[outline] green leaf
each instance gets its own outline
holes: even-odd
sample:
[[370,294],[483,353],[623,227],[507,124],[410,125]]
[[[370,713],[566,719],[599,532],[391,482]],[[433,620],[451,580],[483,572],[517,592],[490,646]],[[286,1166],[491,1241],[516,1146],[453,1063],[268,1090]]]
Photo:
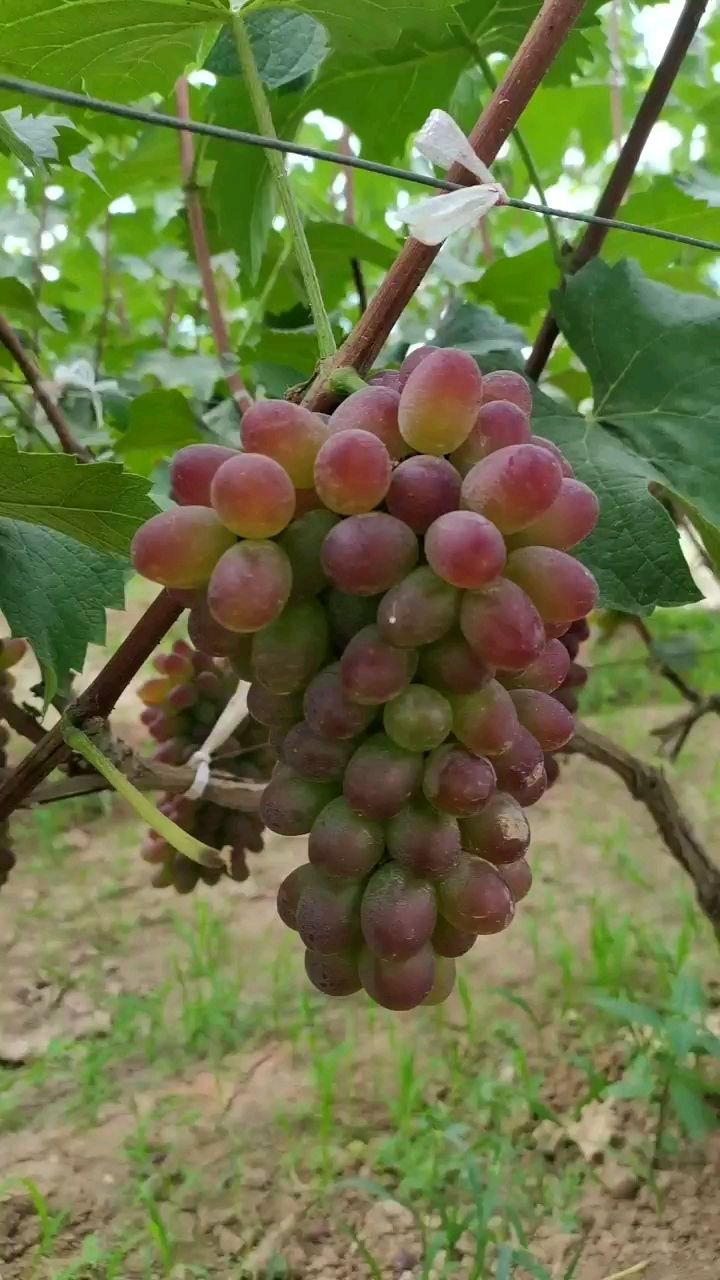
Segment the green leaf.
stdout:
[[434,343],[439,346],[459,348],[477,357],[484,368],[488,362],[485,358],[492,354],[503,353],[511,367],[516,367],[525,341],[525,336],[519,328],[507,322],[491,308],[464,303],[453,303],[448,309],[437,331]]
[[[289,9],[280,9],[247,14],[247,28],[258,70],[265,84],[274,89],[286,84],[314,70],[328,54],[328,38],[325,28],[308,15]],[[205,63],[206,69],[219,76],[240,76],[241,72],[232,27],[226,26],[222,30]]]
[[28,168],[32,170],[42,169],[42,166],[32,149],[15,130],[10,122],[10,112],[1,112],[0,117],[0,152],[9,155],[13,155],[18,159]]
[[14,635],[27,637],[43,673],[46,702],[50,700],[72,671],[82,671],[89,642],[104,644],[106,636],[105,609],[124,609],[124,566],[121,560],[92,550],[61,534],[16,520],[0,519],[0,607]]
[[209,23],[220,23],[227,11],[212,0],[29,0],[0,0],[0,65],[10,74],[105,96],[133,100],[148,93],[168,90],[197,52],[199,42]]
[[[697,193],[690,194],[688,185],[683,192],[670,177],[657,177],[647,191],[635,193],[622,207],[621,216],[626,220],[668,231],[717,240],[719,223],[718,212],[709,207]],[[613,230],[608,237],[603,253],[604,260],[615,262],[625,257],[637,261],[646,273],[653,274],[677,263],[681,265],[687,261],[688,253],[700,254],[704,264],[706,255],[702,250],[688,250],[687,246],[633,233]],[[717,191],[720,197],[720,183]]]
[[705,201],[709,205],[716,208],[720,207],[720,177],[701,167],[696,167],[691,176],[680,176],[677,180],[677,185],[690,196],[697,200]]
[[[325,26],[331,34],[336,47],[347,46],[352,48],[361,45],[371,49],[387,48],[393,45],[407,28],[426,24],[429,19],[438,24],[444,24],[447,18],[448,0],[383,0],[382,5],[373,0],[295,0],[291,7],[310,15]],[[251,0],[243,11],[249,18],[260,11],[283,11],[289,8],[287,0]]]
[[[224,244],[236,250],[242,271],[254,284],[259,273],[271,229],[272,207],[272,181],[265,153],[260,148],[235,146],[218,142],[208,144],[208,154],[217,161],[209,196]],[[253,132],[257,128],[254,114],[242,81],[228,78],[220,80],[208,99],[208,111],[213,123]],[[305,110],[305,97],[301,95],[269,93],[269,99],[276,131],[284,138],[292,138]]]
[[499,258],[486,269],[481,278],[470,290],[473,296],[488,302],[499,312],[510,320],[527,325],[532,316],[547,305],[548,295],[558,282],[558,271],[548,242],[544,241],[539,245],[518,254]]
[[158,509],[147,496],[148,482],[113,463],[80,464],[76,458],[64,454],[20,453],[11,436],[0,436],[0,515],[42,526],[72,538],[95,550],[127,557],[130,541],[137,528]]
[[536,398],[534,424],[537,432],[553,440],[564,451],[578,478],[592,488],[600,502],[600,517],[594,532],[573,552],[596,575],[603,607],[647,616],[658,605],[672,606],[690,602],[701,598],[684,559],[674,523],[665,508],[649,491],[648,485],[660,478],[651,463],[634,453],[606,427],[564,410],[544,397]]
[[716,1126],[716,1117],[714,1111],[709,1108],[701,1096],[702,1084],[700,1080],[690,1085],[674,1074],[669,1084],[669,1094],[672,1107],[686,1134],[692,1141],[701,1139],[708,1131]]
[[[600,429],[635,460],[633,470],[661,484],[682,503],[693,507],[712,529],[720,531],[720,304],[699,295],[682,293],[647,279],[634,263],[621,262],[612,267],[595,260],[571,280],[564,291],[553,296],[553,307],[563,333],[592,376],[596,408],[585,432],[589,440]],[[657,545],[651,559],[665,558],[665,549]]]
[[131,404],[128,427],[117,442],[116,451],[132,471],[140,475],[147,476],[159,462],[169,457],[185,445],[200,442],[203,438],[189,403],[179,390],[154,390],[138,397]]

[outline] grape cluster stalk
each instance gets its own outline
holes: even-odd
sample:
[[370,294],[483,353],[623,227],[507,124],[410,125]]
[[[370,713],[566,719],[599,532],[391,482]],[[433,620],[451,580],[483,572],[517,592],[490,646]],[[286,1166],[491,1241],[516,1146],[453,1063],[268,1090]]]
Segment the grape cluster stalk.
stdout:
[[363,990],[380,1005],[396,1011],[444,1001],[454,985],[456,960],[481,937],[505,930],[530,886],[528,807],[538,801],[557,772],[555,756],[572,738],[579,666],[573,661],[598,594],[593,576],[570,552],[595,527],[599,503],[554,444],[531,430],[531,390],[521,374],[500,370],[484,375],[464,351],[425,347],[413,351],[399,370],[381,372],[327,416],[284,401],[257,402],[243,417],[241,451],[200,444],[180,450],[172,462],[172,491],[178,506],[151,519],[136,535],[132,552],[136,569],[190,605],[189,635],[203,651],[210,642],[249,680],[248,711],[267,730],[277,761],[259,812],[268,829],[286,836],[308,836],[308,862],[292,871],[278,891],[278,914],[304,943],[307,975],[320,991],[337,997]]
[[[237,679],[228,668],[183,640],[177,640],[170,651],[157,654],[153,663],[158,674],[145,681],[138,692],[145,708],[140,716],[156,746],[153,758],[160,763],[184,765],[207,738],[236,687]],[[263,825],[257,815],[230,810],[206,800],[166,794],[158,805],[161,811],[189,833],[219,849],[229,849],[228,870],[204,867],[173,849],[157,832],[150,832],[141,850],[142,858],[156,868],[152,881],[156,888],[172,887],[180,894],[191,893],[200,882],[215,886],[226,874],[238,882],[248,879],[247,854],[263,851]],[[240,727],[218,751],[218,763],[225,773],[259,781],[267,778],[272,765],[264,731],[251,723]]]
[[[23,638],[0,638],[0,689],[11,693],[15,684],[15,679],[10,669],[20,661],[27,651],[27,643]],[[10,843],[9,822],[0,822],[0,887],[5,885],[15,865],[16,859]],[[10,737],[7,727],[0,721],[0,770],[7,766],[6,748]]]

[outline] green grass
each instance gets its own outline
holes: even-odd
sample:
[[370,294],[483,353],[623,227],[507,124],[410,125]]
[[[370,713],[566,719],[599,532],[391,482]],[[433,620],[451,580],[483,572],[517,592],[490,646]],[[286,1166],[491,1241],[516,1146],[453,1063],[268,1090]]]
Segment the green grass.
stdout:
[[[645,644],[629,627],[623,626],[606,642],[594,634],[591,657],[588,661],[591,677],[581,696],[582,715],[598,714],[608,709],[662,703],[681,706],[683,698],[668,681],[651,669]],[[720,668],[720,613],[692,606],[680,608],[657,609],[647,621],[658,655],[702,693],[708,694],[717,690],[717,673]]]

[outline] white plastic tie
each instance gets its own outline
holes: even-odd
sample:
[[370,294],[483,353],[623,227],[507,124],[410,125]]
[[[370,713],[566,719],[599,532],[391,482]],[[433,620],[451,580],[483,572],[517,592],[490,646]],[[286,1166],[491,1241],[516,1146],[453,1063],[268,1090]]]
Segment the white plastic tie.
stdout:
[[210,780],[210,767],[213,754],[225,744],[247,713],[247,698],[248,684],[242,679],[204,743],[192,756],[189,762],[195,769],[194,781],[185,793],[189,799],[196,800],[200,799],[204,793]]
[[451,116],[443,110],[435,109],[430,114],[415,140],[416,149],[430,162],[446,170],[458,162],[479,180],[477,185],[426,199],[411,204],[402,216],[414,238],[427,245],[433,246],[441,243],[452,234],[474,224],[486,215],[492,207],[506,203],[507,195],[501,184],[495,182],[489,169],[473,150],[466,136]]

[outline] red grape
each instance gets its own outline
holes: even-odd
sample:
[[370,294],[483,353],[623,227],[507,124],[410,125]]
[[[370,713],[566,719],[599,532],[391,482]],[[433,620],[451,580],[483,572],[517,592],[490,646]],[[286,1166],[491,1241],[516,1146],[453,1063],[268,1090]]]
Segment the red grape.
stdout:
[[483,404],[498,401],[509,401],[516,405],[523,413],[529,417],[532,411],[532,394],[529,384],[522,374],[509,370],[498,370],[486,374],[483,379],[482,396]]
[[498,788],[515,799],[524,807],[528,807],[538,801],[545,792],[547,785],[543,752],[537,740],[524,726],[520,725],[517,730],[512,742],[505,751],[498,755],[493,762],[496,772]]
[[386,500],[386,504],[391,514],[403,521],[417,534],[423,534],[438,517],[458,508],[460,499],[461,479],[455,467],[445,458],[418,454],[403,461],[393,472]]
[[283,551],[273,542],[258,540],[244,542],[234,545],[221,556],[212,574],[208,587],[208,606],[215,620],[229,630],[244,633],[257,631],[278,617],[288,600],[292,583],[292,575],[289,560]]
[[515,905],[526,897],[532,885],[532,875],[530,867],[525,858],[520,858],[515,861],[498,867],[498,873],[504,881],[509,889]]
[[483,687],[495,674],[494,668],[490,667],[472,650],[460,632],[453,632],[420,649],[419,662],[419,674],[424,683],[455,693],[471,693]]
[[563,474],[558,463],[549,452],[531,443],[503,447],[490,454],[472,467],[463,480],[461,493],[463,506],[489,519],[504,534],[512,534],[522,529],[543,514],[554,502],[559,492]]
[[478,854],[488,862],[503,864],[523,857],[530,843],[530,825],[518,802],[502,791],[496,791],[481,811],[470,818],[461,818],[460,831],[463,847],[470,853]]
[[333,997],[346,997],[362,989],[358,973],[358,958],[355,952],[349,951],[326,955],[306,949],[305,958],[305,968],[307,976],[314,987],[324,994]]
[[351,701],[369,705],[379,705],[395,697],[411,683],[417,666],[417,653],[413,650],[401,650],[383,640],[376,626],[369,626],[358,632],[348,643],[340,660],[340,672],[344,690]]
[[338,787],[334,784],[321,782],[296,774],[285,765],[277,765],[261,797],[259,812],[261,819],[270,830],[285,836],[307,835],[319,813],[337,794]]
[[430,940],[437,917],[435,892],[427,882],[417,878],[405,868],[390,862],[373,872],[364,890],[361,907],[361,925],[364,941],[374,953],[384,959],[404,959],[414,954]]
[[193,505],[168,509],[152,517],[139,528],[131,543],[131,555],[134,567],[143,576],[166,587],[193,588],[205,585],[223,554],[230,548],[234,549],[235,537],[220,521],[214,511],[204,506]]
[[390,390],[383,386],[373,385],[354,392],[336,408],[330,419],[329,426],[331,433],[353,429],[359,429],[372,434],[382,441],[391,457],[396,460],[405,457],[409,449],[400,433],[398,422],[399,390]]
[[435,978],[436,962],[432,947],[428,944],[405,960],[384,960],[367,948],[361,952],[359,963],[359,973],[363,988],[374,1002],[385,1008],[396,1011],[410,1010],[423,1003],[432,990]]
[[296,929],[296,919],[297,907],[304,888],[320,882],[321,878],[315,868],[306,863],[294,868],[285,878],[278,889],[277,900],[277,908],[280,918],[286,926],[294,930]]
[[531,689],[514,690],[511,694],[520,723],[536,738],[544,752],[553,752],[559,750],[569,742],[575,731],[574,719],[570,713],[549,694]]
[[211,493],[212,504],[223,524],[239,536],[254,539],[270,538],[282,531],[292,520],[295,509],[295,491],[288,473],[273,459],[257,453],[242,453],[227,461],[218,469],[212,482]]
[[422,566],[406,576],[388,591],[383,598],[377,611],[377,622],[381,635],[390,643],[402,647],[414,648],[437,641],[450,630],[457,618],[459,599],[459,591],[441,580],[428,566]]
[[478,812],[488,800],[495,790],[495,772],[491,763],[487,759],[472,754],[455,742],[438,747],[427,759],[423,782],[424,794],[433,807],[442,812],[458,817],[466,817]]
[[472,856],[465,856],[458,865],[438,886],[439,906],[442,914],[457,930],[485,935],[495,934],[508,927],[514,917],[514,903],[509,889],[495,868],[488,862]]
[[339,666],[333,665],[326,668],[313,678],[306,689],[303,705],[306,720],[316,733],[329,738],[342,740],[356,737],[368,727],[375,715],[375,707],[364,706],[352,701],[347,697],[342,683]]
[[374,624],[381,596],[364,596],[352,595],[333,588],[326,594],[325,604],[333,639],[343,646],[355,635],[366,627]]
[[210,490],[212,481],[219,467],[230,458],[237,456],[237,450],[214,444],[196,444],[184,447],[175,454],[170,465],[170,489],[172,498],[180,505],[196,505],[211,506]]
[[259,723],[269,728],[283,727],[288,728],[302,718],[302,695],[299,691],[291,694],[275,694],[258,683],[252,683],[247,694],[247,708],[250,715]]
[[531,442],[538,447],[545,449],[553,455],[560,465],[563,477],[570,478],[574,478],[574,472],[570,464],[558,446],[552,441],[542,436],[533,434]]
[[343,792],[346,800],[353,811],[376,821],[386,821],[399,811],[419,788],[422,776],[424,758],[421,753],[407,751],[399,747],[384,734],[374,734],[359,746],[348,764],[343,781]]
[[356,881],[338,881],[321,877],[304,888],[297,906],[296,926],[302,940],[311,951],[326,955],[332,955],[358,945],[360,941],[360,906],[362,898],[362,884]]
[[439,349],[426,356],[409,374],[401,392],[399,410],[400,430],[405,441],[417,452],[440,455],[458,448],[470,433],[481,404],[482,378],[474,359],[465,352],[448,349]]
[[290,728],[285,735],[280,753],[282,761],[296,773],[320,781],[341,781],[347,764],[357,745],[353,740],[345,740],[329,739],[316,734],[305,721],[301,721]]
[[431,990],[422,1002],[422,1006],[437,1006],[446,1001],[454,988],[456,976],[456,968],[454,959],[436,954],[435,959],[435,975]]
[[463,635],[472,649],[488,665],[505,670],[522,671],[539,656],[546,644],[545,633],[541,617],[528,595],[514,583],[505,578],[500,578],[481,591],[464,594],[460,612],[460,624]]
[[450,699],[453,715],[453,730],[459,741],[472,753],[481,756],[494,756],[506,750],[510,745],[518,729],[517,715],[510,694],[494,679],[477,692],[464,695],[452,695]]
[[415,348],[413,351],[406,355],[401,365],[398,375],[400,382],[402,388],[412,372],[429,356],[440,349],[438,346],[427,344]]
[[417,801],[404,807],[388,821],[386,836],[387,848],[391,858],[415,875],[433,880],[444,876],[459,862],[461,850],[459,825],[451,815],[439,813],[423,801]]
[[599,512],[599,502],[592,490],[577,480],[563,478],[559,493],[552,505],[536,520],[511,538],[511,547],[540,545],[565,550],[571,548],[588,536],[596,525]]
[[196,605],[190,611],[187,622],[188,634],[193,644],[200,650],[209,655],[222,657],[239,656],[243,646],[243,638],[221,626],[210,613],[204,598],[202,604]]
[[503,400],[496,400],[481,406],[471,432],[465,441],[452,455],[451,460],[461,475],[465,475],[475,463],[499,449],[513,445],[530,442],[531,430],[529,416],[514,403]]
[[382,825],[378,822],[354,813],[343,797],[338,797],[324,808],[313,823],[308,842],[308,854],[311,865],[331,877],[358,879],[367,876],[381,859],[384,851],[384,834]]
[[384,512],[374,512],[350,517],[340,522],[327,534],[322,549],[322,566],[330,581],[343,592],[356,595],[374,595],[385,591],[410,571],[418,560],[417,540],[411,529],[400,520]]
[[328,434],[327,426],[320,416],[299,405],[282,399],[255,402],[244,414],[241,427],[243,447],[248,453],[258,453],[273,458],[285,469],[297,489],[312,489],[314,482],[314,464],[317,453]]
[[367,431],[347,429],[330,436],[320,449],[315,460],[314,474],[315,488],[325,505],[333,511],[343,515],[356,515],[370,512],[382,502],[389,488],[392,468],[390,455],[381,440]]
[[503,675],[502,682],[507,688],[516,689],[524,688],[537,690],[546,693],[552,693],[562,685],[570,669],[570,659],[566,649],[561,640],[553,639],[548,641],[538,656],[521,672]]
[[550,547],[535,546],[521,548],[512,552],[508,559],[506,571],[508,577],[524,590],[533,602],[544,622],[554,625],[567,624],[590,613],[597,603],[597,585],[593,576],[578,560],[564,552]]
[[470,511],[451,511],[437,519],[427,531],[424,544],[426,557],[430,566],[438,576],[455,587],[472,590],[479,589],[497,577],[502,571],[506,558],[505,544],[501,534],[489,520]]
[[437,920],[432,939],[432,945],[437,955],[442,957],[455,958],[467,953],[474,945],[477,939],[477,934],[456,929],[440,914]]

